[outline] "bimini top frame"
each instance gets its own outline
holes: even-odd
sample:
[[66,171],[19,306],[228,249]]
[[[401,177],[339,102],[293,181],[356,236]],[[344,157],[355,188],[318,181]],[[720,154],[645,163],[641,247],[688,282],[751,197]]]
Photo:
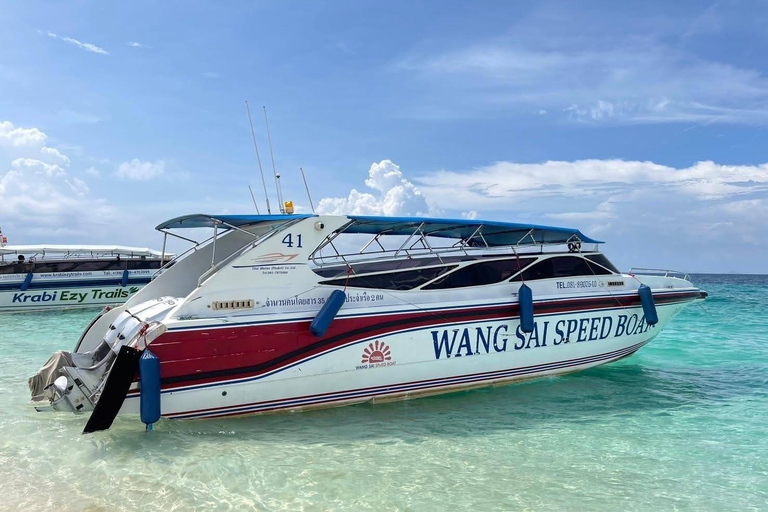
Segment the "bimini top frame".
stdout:
[[[412,256],[419,254],[429,254],[437,256],[451,252],[466,252],[473,249],[509,248],[516,252],[517,248],[542,247],[549,245],[568,245],[570,251],[580,250],[581,243],[603,243],[586,236],[576,229],[504,222],[461,219],[439,219],[415,217],[392,217],[348,216],[350,222],[326,238],[312,256],[312,261],[320,266],[328,262],[351,264],[347,258],[355,258],[357,263],[363,255],[395,258],[401,255]],[[356,253],[342,254],[332,242],[341,234],[370,234],[375,236]],[[397,249],[386,249],[381,242],[384,236],[398,236],[405,239]],[[456,240],[452,245],[436,247],[429,239]],[[325,247],[330,247],[334,253],[326,256],[320,254]]]
[[[171,219],[158,225],[155,229],[164,234],[162,254],[165,255],[168,235],[192,243],[192,247],[177,256],[174,260],[170,261],[154,274],[153,279],[157,276],[171,264],[210,241],[213,245],[211,257],[211,265],[209,271],[200,276],[200,282],[220,267],[236,257],[240,251],[234,251],[217,263],[216,242],[218,237],[230,230],[236,230],[244,233],[252,237],[253,241],[247,243],[243,247],[255,244],[269,234],[279,231],[288,225],[314,215],[224,215],[192,214]],[[213,235],[201,241],[196,240],[171,232],[172,229],[197,229],[199,228],[213,228]],[[258,224],[271,225],[270,229],[263,233],[255,234],[244,229]]]
[[529,224],[463,219],[448,219],[413,217],[395,217],[349,216],[351,223],[343,228],[343,233],[354,233],[400,235],[410,236],[417,229],[426,236],[463,240],[470,246],[478,244],[486,247],[555,244],[564,244],[576,240],[586,243],[603,243],[585,236],[577,229]]
[[[388,217],[348,215],[349,222],[328,236],[313,252],[311,259],[316,265],[323,265],[328,259],[347,263],[347,258],[367,255],[379,257],[397,257],[401,255],[437,254],[475,249],[509,248],[515,251],[519,248],[569,244],[569,250],[579,250],[582,243],[599,244],[603,242],[588,237],[576,229],[560,227],[493,221],[415,217]],[[258,224],[274,223],[272,231],[281,229],[297,221],[317,216],[310,214],[280,215],[224,215],[192,214],[168,220],[155,228],[161,232],[192,242],[197,246],[208,241],[198,242],[167,231],[173,229],[214,228],[214,242],[218,232],[233,229],[244,231],[246,227]],[[341,234],[367,234],[374,236],[359,252],[342,254],[332,242]],[[398,236],[406,238],[398,249],[386,249],[381,242],[383,236]],[[430,243],[430,239],[454,240],[453,245],[436,247]],[[334,253],[327,256],[321,255],[321,251],[328,246]],[[381,250],[367,251],[374,243]]]
[[[563,244],[576,240],[586,243],[603,243],[586,236],[576,229],[541,225],[464,219],[449,219],[418,217],[389,217],[348,215],[351,222],[338,231],[346,233],[393,235],[412,235],[417,228],[425,235],[466,241],[470,245],[477,243],[483,246],[511,246],[553,244]],[[211,228],[218,225],[220,229],[227,229],[267,222],[282,222],[307,218],[315,216],[310,214],[278,215],[220,215],[194,214],[175,218],[158,225],[157,230],[189,228]]]
[[131,247],[127,246],[93,245],[9,245],[0,248],[0,256],[23,254],[27,256],[54,259],[87,258],[106,258],[119,256],[153,258],[160,258],[162,253],[148,248]]

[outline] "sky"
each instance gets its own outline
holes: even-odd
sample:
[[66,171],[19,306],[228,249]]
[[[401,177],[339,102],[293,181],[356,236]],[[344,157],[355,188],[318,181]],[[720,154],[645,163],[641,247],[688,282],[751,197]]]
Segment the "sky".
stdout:
[[298,168],[304,167],[317,212],[474,218],[573,227],[607,243],[600,248],[620,267],[668,268],[691,272],[768,273],[768,3],[757,1],[686,2],[452,1],[228,1],[101,2],[77,1],[4,2],[0,12],[0,226],[11,243],[101,243],[159,247],[163,241],[153,227],[166,219],[190,213],[255,213],[247,186],[252,186],[261,213],[267,209],[244,102],[249,100],[273,213],[278,208],[262,106],[267,108],[277,171],[282,175],[283,195],[304,212],[311,211]]

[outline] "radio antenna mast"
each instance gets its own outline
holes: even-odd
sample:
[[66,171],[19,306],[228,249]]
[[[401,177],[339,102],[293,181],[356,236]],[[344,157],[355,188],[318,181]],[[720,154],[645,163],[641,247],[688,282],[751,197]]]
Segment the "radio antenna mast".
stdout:
[[262,182],[265,195],[266,202],[268,214],[271,214],[271,212],[263,171],[262,165],[258,148],[256,140],[255,132],[252,121],[250,109],[247,99],[245,102],[247,108],[247,112],[253,140],[254,146],[256,153],[258,164]]
[[248,186],[252,200],[256,210],[257,214],[260,215],[259,209],[254,196],[252,189],[250,185],[248,185]]
[[303,168],[300,167],[300,169],[303,180],[308,197],[313,214],[315,213],[315,209],[312,201],[307,182]]
[[280,175],[277,173],[275,165],[271,136],[268,121],[266,107],[263,105],[263,109],[268,138],[271,160],[275,179],[278,198],[280,210],[281,213],[285,213],[284,210],[284,206],[281,189],[280,180]]

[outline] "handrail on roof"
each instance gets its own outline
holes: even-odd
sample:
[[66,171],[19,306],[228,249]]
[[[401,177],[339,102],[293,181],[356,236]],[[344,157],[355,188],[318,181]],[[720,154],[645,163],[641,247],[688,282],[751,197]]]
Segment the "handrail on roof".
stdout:
[[683,276],[682,278],[685,280],[689,280],[689,273],[685,272],[668,269],[662,269],[639,267],[632,267],[628,272],[629,275],[640,275],[668,277],[672,277]]
[[140,247],[101,245],[62,245],[50,244],[48,245],[8,245],[4,247],[0,247],[0,255],[23,254],[28,255],[35,254],[61,254],[67,257],[73,255],[98,256],[111,255],[160,257],[162,252],[146,248]]

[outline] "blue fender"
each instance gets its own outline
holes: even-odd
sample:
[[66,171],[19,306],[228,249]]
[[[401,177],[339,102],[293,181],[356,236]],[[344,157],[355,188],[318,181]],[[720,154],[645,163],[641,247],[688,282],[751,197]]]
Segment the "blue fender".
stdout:
[[129,271],[125,269],[122,275],[121,284],[122,287],[126,287],[128,283],[129,273]]
[[638,290],[643,310],[646,323],[650,325],[654,325],[658,323],[658,316],[655,305],[651,288],[645,284],[641,284]]
[[532,291],[526,284],[522,284],[518,293],[520,316],[520,327],[523,332],[528,333],[533,332],[535,324],[534,320],[533,303]]
[[33,278],[33,274],[30,270],[30,272],[28,272],[21,286],[21,291],[26,291],[28,288]]
[[160,362],[158,357],[147,348],[142,354],[139,360],[140,392],[140,411],[141,421],[147,425],[147,429],[151,430],[151,426],[160,419],[161,413],[161,397]]
[[313,320],[310,326],[310,330],[313,335],[319,337],[323,336],[340,309],[346,301],[346,294],[340,290],[334,290],[331,294],[326,302]]

